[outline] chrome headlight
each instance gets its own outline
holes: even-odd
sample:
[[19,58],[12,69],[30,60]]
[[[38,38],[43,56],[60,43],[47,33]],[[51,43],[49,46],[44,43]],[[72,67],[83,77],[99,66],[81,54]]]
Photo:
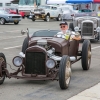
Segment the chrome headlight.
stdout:
[[14,56],[13,63],[16,67],[20,67],[21,66],[23,62],[23,58],[19,57],[21,56],[16,56],[15,58]]
[[100,32],[100,27],[97,27],[96,30],[98,32]]
[[48,59],[46,62],[46,64],[47,68],[51,69],[55,67],[56,64],[54,60],[52,59]]
[[77,32],[79,31],[79,27],[76,26],[74,29],[76,33]]

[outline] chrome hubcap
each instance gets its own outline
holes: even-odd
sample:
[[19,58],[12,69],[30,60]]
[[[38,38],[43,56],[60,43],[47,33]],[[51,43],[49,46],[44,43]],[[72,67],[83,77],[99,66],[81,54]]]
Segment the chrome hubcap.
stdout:
[[46,17],[47,21],[51,21],[50,20],[49,16]]
[[66,70],[65,75],[66,85],[68,85],[70,83],[71,73],[70,61],[69,60],[66,64],[66,68],[65,72]]
[[0,22],[2,25],[4,23],[4,19],[1,19]]
[[61,20],[61,16],[59,16],[58,20],[59,18],[59,22]]

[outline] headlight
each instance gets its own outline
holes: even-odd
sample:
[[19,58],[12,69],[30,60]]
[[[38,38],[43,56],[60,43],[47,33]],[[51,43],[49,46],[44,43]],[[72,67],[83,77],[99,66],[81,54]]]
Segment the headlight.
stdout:
[[96,30],[98,32],[100,32],[100,27],[97,27]]
[[74,29],[77,33],[79,31],[79,27],[76,26]]
[[54,68],[56,64],[54,60],[52,59],[48,59],[46,62],[46,64],[47,68],[51,68],[50,69]]
[[23,62],[23,58],[19,57],[21,56],[16,56],[15,58],[14,56],[13,63],[16,67],[20,67],[21,66]]
[[8,16],[8,18],[11,18],[11,16]]

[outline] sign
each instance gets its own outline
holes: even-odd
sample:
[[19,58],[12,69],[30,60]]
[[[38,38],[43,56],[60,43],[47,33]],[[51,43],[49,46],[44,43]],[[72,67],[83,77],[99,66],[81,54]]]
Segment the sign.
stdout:
[[94,1],[92,0],[66,0],[66,3],[92,3]]
[[47,4],[66,4],[66,0],[47,0]]

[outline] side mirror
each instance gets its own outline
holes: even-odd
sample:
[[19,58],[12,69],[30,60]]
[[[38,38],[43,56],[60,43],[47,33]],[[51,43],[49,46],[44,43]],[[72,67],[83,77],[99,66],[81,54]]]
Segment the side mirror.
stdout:
[[23,35],[27,32],[25,30],[21,30],[21,34]]

